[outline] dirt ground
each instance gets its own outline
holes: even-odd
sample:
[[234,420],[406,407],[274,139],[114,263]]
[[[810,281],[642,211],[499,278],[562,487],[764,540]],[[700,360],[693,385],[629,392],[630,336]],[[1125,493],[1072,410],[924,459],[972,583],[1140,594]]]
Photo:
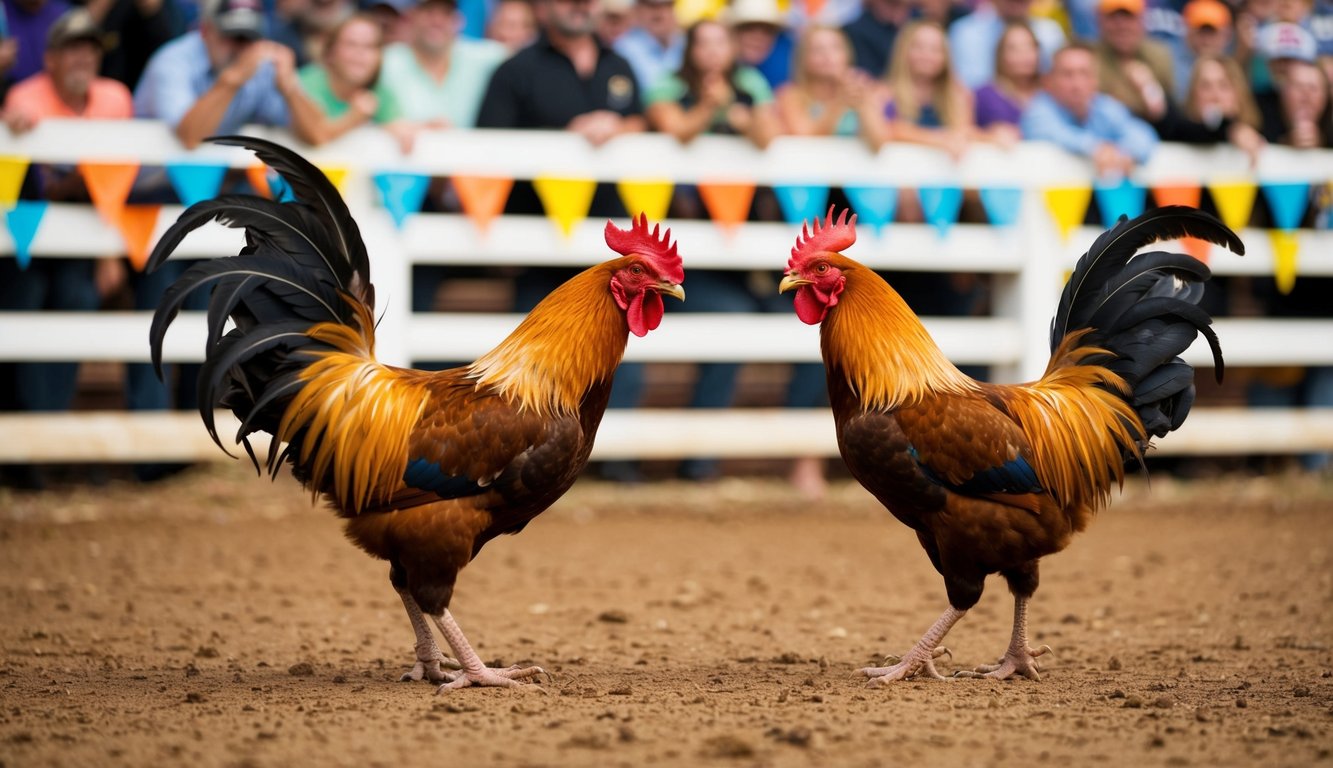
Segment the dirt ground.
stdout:
[[[885,690],[866,689],[854,670],[910,646],[944,607],[943,587],[913,537],[857,487],[838,484],[825,502],[804,503],[777,481],[729,480],[706,486],[659,484],[625,487],[585,481],[519,536],[493,542],[461,576],[454,612],[487,661],[538,663],[552,674],[539,690],[470,689],[435,697],[433,685],[396,682],[411,660],[412,633],[382,565],[344,542],[338,522],[289,482],[259,481],[235,464],[195,470],[150,488],[124,484],[0,497],[0,765],[383,766],[416,765],[1142,765],[1333,765],[1333,482],[1295,476],[1134,484],[1068,551],[1047,559],[1031,616],[1035,642],[1054,646],[1043,680],[906,682]],[[995,660],[1007,642],[1012,600],[997,579],[948,639],[952,670]]]

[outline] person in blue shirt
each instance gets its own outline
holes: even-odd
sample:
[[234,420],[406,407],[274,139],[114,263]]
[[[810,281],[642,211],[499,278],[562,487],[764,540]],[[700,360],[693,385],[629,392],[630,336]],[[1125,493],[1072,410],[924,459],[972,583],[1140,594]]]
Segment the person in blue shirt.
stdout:
[[629,62],[641,89],[645,91],[655,86],[660,79],[680,68],[685,44],[685,36],[676,17],[673,0],[638,0],[634,8],[634,25],[614,42],[612,48]]
[[977,89],[990,82],[994,77],[995,51],[1007,23],[1025,23],[1031,28],[1039,43],[1041,56],[1041,71],[1047,71],[1052,55],[1066,43],[1065,34],[1059,23],[1047,18],[1034,17],[1031,12],[1033,0],[990,0],[968,15],[956,21],[948,27],[949,44],[955,76],[969,89]]
[[1090,158],[1098,176],[1124,176],[1148,159],[1158,143],[1158,137],[1150,125],[1132,114],[1124,105],[1098,90],[1097,58],[1093,49],[1081,43],[1072,43],[1056,53],[1043,90],[1033,97],[1021,118],[1020,125],[1024,139],[1053,142],[1069,152]]

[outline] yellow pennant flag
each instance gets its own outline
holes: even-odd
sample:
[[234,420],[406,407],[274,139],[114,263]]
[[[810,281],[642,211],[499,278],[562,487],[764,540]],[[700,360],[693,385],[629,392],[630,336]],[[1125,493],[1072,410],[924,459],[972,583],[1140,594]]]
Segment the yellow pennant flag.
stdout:
[[1276,286],[1283,295],[1289,294],[1294,287],[1297,271],[1297,259],[1299,251],[1299,241],[1295,232],[1279,230],[1270,230],[1269,233],[1273,250],[1274,264],[1274,275]]
[[666,219],[675,185],[670,179],[639,179],[637,180],[622,180],[616,185],[623,203],[631,218],[636,218],[641,212],[651,221],[661,221]]
[[596,187],[596,181],[591,179],[579,179],[540,177],[533,180],[534,187],[544,207],[547,216],[555,222],[567,238],[572,234],[574,227],[585,219],[588,213]]
[[8,209],[13,208],[16,203],[29,163],[27,158],[12,156],[2,156],[0,160],[0,208]]
[[1258,187],[1252,181],[1231,181],[1210,184],[1208,188],[1222,221],[1232,230],[1239,230],[1248,225]]
[[350,170],[344,166],[321,166],[320,169],[339,192],[341,194],[345,194],[344,186]]
[[1083,222],[1090,202],[1092,191],[1090,187],[1057,187],[1044,190],[1044,199],[1047,207],[1058,227],[1062,240],[1067,241],[1073,230]]

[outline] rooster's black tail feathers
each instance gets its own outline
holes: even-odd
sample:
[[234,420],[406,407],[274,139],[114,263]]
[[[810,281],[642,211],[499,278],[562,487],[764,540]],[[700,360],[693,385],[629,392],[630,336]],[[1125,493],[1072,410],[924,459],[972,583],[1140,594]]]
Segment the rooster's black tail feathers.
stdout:
[[1216,218],[1191,207],[1171,206],[1156,209],[1129,221],[1123,215],[1115,227],[1099,236],[1087,253],[1080,258],[1061,297],[1052,326],[1051,345],[1053,352],[1068,333],[1091,328],[1079,344],[1104,348],[1114,357],[1100,362],[1124,379],[1132,391],[1129,400],[1142,419],[1147,435],[1161,437],[1180,426],[1190,410],[1195,393],[1193,368],[1179,357],[1202,332],[1211,347],[1219,382],[1223,372],[1222,352],[1208,313],[1198,305],[1211,272],[1206,265],[1187,255],[1155,251],[1135,255],[1142,248],[1158,241],[1190,236],[1226,247],[1240,255],[1245,249],[1237,235]]
[[[299,353],[325,347],[305,333],[321,321],[356,325],[352,300],[373,309],[374,299],[366,250],[358,229],[338,191],[314,165],[282,145],[254,137],[230,136],[209,139],[214,143],[245,147],[281,175],[292,188],[296,200],[282,203],[248,195],[228,195],[201,202],[188,208],[162,237],[149,258],[147,270],[157,269],[191,231],[211,221],[246,230],[246,244],[237,256],[197,262],[168,289],[154,315],[149,337],[152,360],[160,375],[164,334],[189,296],[200,288],[213,288],[208,302],[206,356],[199,378],[199,409],[210,434],[222,448],[213,417],[215,407],[231,408],[243,423],[236,437],[254,462],[255,456],[247,435],[260,430],[275,433],[287,401],[300,387],[299,373],[313,358]],[[223,333],[229,318],[235,327]],[[280,463],[270,462],[270,471],[276,471]]]

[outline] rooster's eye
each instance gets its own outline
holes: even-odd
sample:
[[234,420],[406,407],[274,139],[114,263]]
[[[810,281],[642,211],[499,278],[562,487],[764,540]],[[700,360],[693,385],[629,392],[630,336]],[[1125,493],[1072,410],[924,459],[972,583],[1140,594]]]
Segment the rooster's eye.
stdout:
[[630,273],[637,276],[640,275],[644,272],[643,271],[642,267],[638,265],[635,265],[630,268]]
[[823,274],[827,272],[830,266],[826,263],[819,263],[815,269],[817,273]]

